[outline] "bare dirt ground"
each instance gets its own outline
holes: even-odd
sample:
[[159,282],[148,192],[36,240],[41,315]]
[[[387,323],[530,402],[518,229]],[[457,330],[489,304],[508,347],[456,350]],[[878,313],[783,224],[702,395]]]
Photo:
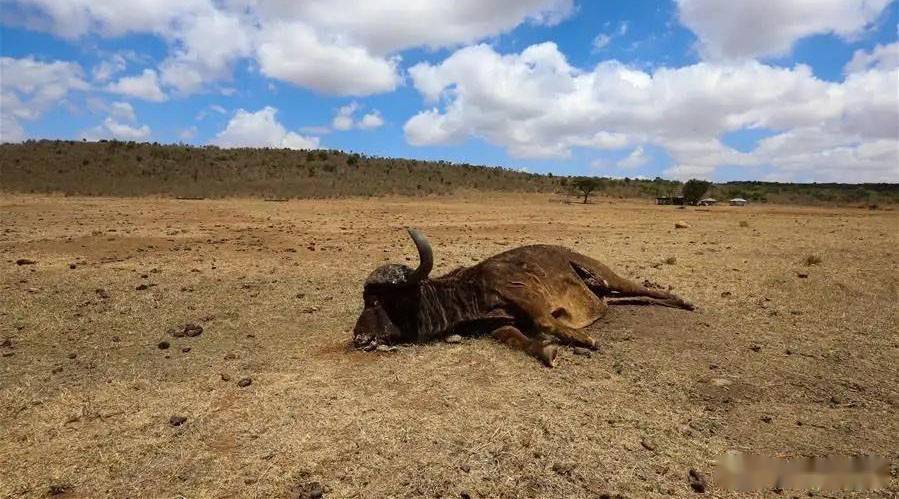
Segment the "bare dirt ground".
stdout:
[[[327,497],[494,497],[695,496],[687,477],[691,468],[709,476],[708,495],[728,496],[711,478],[717,458],[729,449],[782,457],[873,453],[892,460],[889,489],[856,496],[896,496],[899,453],[899,335],[897,331],[897,241],[899,214],[892,211],[767,207],[684,209],[630,202],[565,205],[541,195],[485,195],[451,198],[265,202],[258,200],[197,201],[42,197],[5,194],[0,203],[0,497],[39,496],[58,491],[71,496],[260,497],[308,495],[317,481]],[[435,246],[436,275],[518,245],[541,242],[566,245],[603,261],[626,277],[667,285],[700,307],[697,312],[640,306],[618,306],[590,329],[602,349],[588,358],[564,349],[554,370],[485,337],[371,353],[349,351],[350,330],[361,308],[361,281],[383,262],[415,262],[415,249],[402,227],[420,227]],[[204,327],[199,337],[175,337],[166,331],[189,322]],[[691,228],[674,229],[676,220],[686,221]],[[820,256],[820,263],[807,265],[808,255]]]

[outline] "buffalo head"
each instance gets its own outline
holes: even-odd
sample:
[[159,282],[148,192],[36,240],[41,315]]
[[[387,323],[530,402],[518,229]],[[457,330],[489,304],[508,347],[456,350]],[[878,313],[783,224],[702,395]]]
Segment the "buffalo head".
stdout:
[[408,231],[418,250],[420,263],[416,269],[400,264],[389,264],[381,266],[371,273],[365,281],[363,290],[364,308],[353,330],[353,341],[356,348],[373,349],[378,345],[399,342],[404,338],[415,334],[414,323],[421,284],[428,276],[433,266],[433,255],[430,245],[425,237],[414,228]]

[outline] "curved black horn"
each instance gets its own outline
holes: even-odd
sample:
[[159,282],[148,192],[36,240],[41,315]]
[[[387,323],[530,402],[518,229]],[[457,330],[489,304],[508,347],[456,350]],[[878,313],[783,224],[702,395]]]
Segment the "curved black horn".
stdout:
[[430,244],[423,234],[416,229],[408,228],[408,232],[415,244],[419,254],[419,258],[420,262],[418,268],[408,277],[408,283],[413,284],[427,278],[433,267],[433,254]]

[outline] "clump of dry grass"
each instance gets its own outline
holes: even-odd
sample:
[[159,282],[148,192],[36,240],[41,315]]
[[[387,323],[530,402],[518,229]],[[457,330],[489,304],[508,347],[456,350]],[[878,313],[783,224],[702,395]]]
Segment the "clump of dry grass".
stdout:
[[739,222],[739,226],[744,228],[749,227],[749,222],[744,220]]
[[672,265],[676,264],[677,260],[676,257],[671,256],[667,258],[664,261],[665,264]]
[[809,254],[803,259],[803,263],[807,266],[818,265],[822,263],[822,258],[817,254]]

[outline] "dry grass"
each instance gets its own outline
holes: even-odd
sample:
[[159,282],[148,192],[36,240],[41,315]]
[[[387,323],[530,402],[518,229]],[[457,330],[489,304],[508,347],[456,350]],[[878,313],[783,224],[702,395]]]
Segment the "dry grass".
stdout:
[[[899,458],[896,229],[899,218],[895,212],[842,209],[723,207],[702,211],[629,202],[574,205],[550,203],[545,195],[483,195],[473,198],[308,201],[113,199],[4,195],[0,220],[2,287],[0,298],[0,356],[0,496],[37,496],[59,485],[75,496],[286,496],[303,484],[321,482],[330,497],[562,497],[691,495],[687,470],[713,471],[715,457],[730,449],[782,456],[864,453]],[[602,351],[588,358],[565,352],[555,370],[484,338],[403,348],[392,354],[347,351],[349,331],[360,308],[360,282],[379,263],[415,259],[403,226],[420,226],[435,244],[438,274],[518,245],[539,242],[563,244],[601,259],[631,279],[668,285],[700,306],[698,312],[618,305],[592,329]],[[205,327],[201,336],[174,338],[166,330],[191,321]],[[797,261],[821,251],[828,260],[796,275]],[[180,427],[169,425],[173,414],[188,418]],[[753,224],[749,230],[732,230],[747,217]],[[673,221],[683,219],[691,228],[674,230]],[[894,465],[890,493],[899,493]],[[250,387],[236,385],[243,376],[253,378]],[[35,265],[16,265],[19,258],[33,258]],[[677,265],[653,265],[667,256]]]

